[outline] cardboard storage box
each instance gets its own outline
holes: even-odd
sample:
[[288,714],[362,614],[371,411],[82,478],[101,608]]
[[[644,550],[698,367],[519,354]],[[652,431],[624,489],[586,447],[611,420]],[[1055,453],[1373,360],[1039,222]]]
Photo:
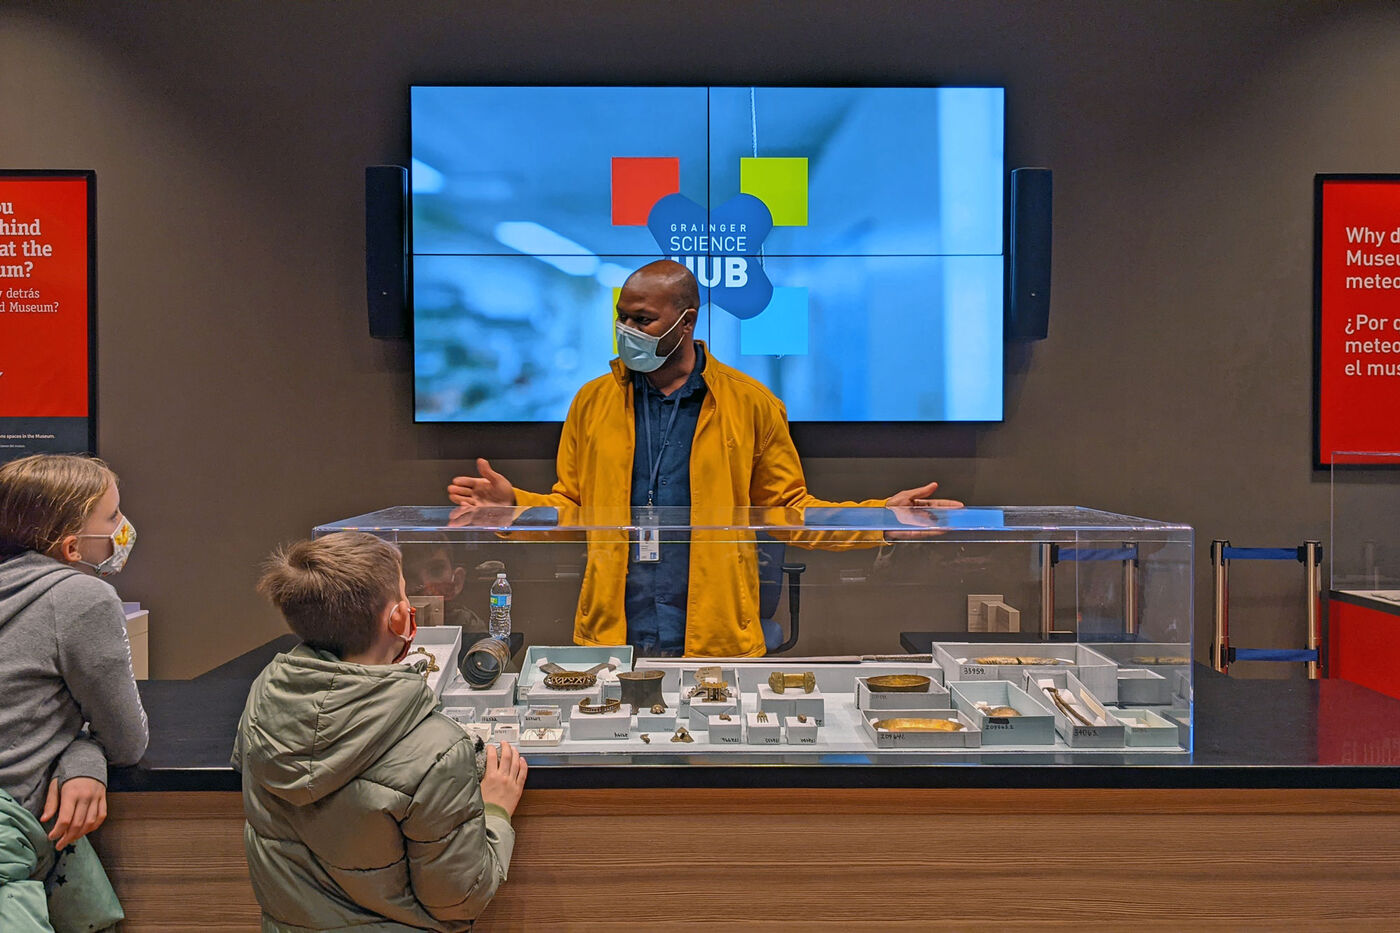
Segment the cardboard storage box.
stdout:
[[[952,684],[949,688],[955,707],[969,718],[982,733],[981,739],[982,745],[1054,745],[1056,736],[1054,713],[1021,688],[1008,681],[977,681]],[[976,705],[980,702],[994,708],[1004,706],[1014,708],[1020,716],[991,717]]]
[[855,701],[857,709],[865,710],[908,709],[949,709],[952,705],[949,690],[937,681],[932,682],[929,690],[924,692],[888,692],[870,691],[866,683],[866,677],[857,678],[856,685]]
[[448,683],[440,695],[444,706],[463,707],[472,707],[481,711],[485,709],[512,706],[516,703],[516,688],[518,675],[514,673],[503,673],[491,687],[480,689],[471,688],[461,677],[460,673],[454,670]]
[[1168,720],[1157,712],[1143,708],[1127,708],[1115,710],[1115,716],[1125,727],[1125,745],[1129,747],[1178,747],[1180,743],[1179,731],[1176,723]]
[[1117,676],[1118,686],[1117,704],[1122,705],[1167,705],[1171,702],[1172,682],[1156,671],[1143,668],[1129,668],[1119,667]]
[[781,718],[774,715],[766,715],[766,721],[758,721],[758,713],[751,713],[746,716],[747,745],[777,745],[782,743],[782,733]]
[[[981,733],[967,716],[955,710],[914,709],[904,710],[860,711],[860,723],[867,736],[880,748],[973,748],[981,746]],[[963,730],[955,732],[932,731],[928,732],[895,732],[878,730],[873,723],[896,718],[933,718],[954,720],[962,724]]]
[[732,715],[727,721],[716,715],[710,717],[708,723],[709,739],[712,744],[740,744],[742,740],[742,716]]
[[[1125,729],[1073,673],[1040,668],[1024,671],[1024,689],[1034,697],[1045,696],[1045,704],[1054,712],[1057,733],[1072,747],[1091,748],[1113,748],[1122,746],[1125,738]],[[1050,681],[1055,686],[1069,691],[1088,712],[1105,724],[1086,725],[1064,713],[1038,684],[1042,680]]]
[[462,642],[462,627],[442,625],[429,628],[419,628],[409,655],[404,659],[404,663],[422,662],[425,655],[412,653],[416,649],[421,648],[431,653],[438,666],[438,670],[428,672],[426,681],[437,697],[441,698],[446,687],[455,678],[459,678],[457,664]]
[[569,718],[569,735],[571,740],[624,740],[630,738],[632,717],[629,710],[623,708],[615,712],[594,714],[578,714]]
[[126,624],[125,624],[133,675],[136,680],[149,680],[149,611],[141,608],[139,603],[122,603]]
[[538,668],[539,661],[546,660],[569,670],[587,670],[600,663],[606,663],[613,659],[617,659],[619,671],[632,670],[633,648],[627,645],[599,647],[574,645],[558,646],[531,645],[527,648],[520,674],[521,688],[528,688],[547,675]]
[[794,715],[784,718],[784,731],[787,744],[792,745],[813,745],[817,744],[818,727],[810,718],[806,723],[800,722]]
[[[1076,643],[1029,643],[939,643],[934,645],[934,657],[943,668],[946,683],[971,681],[1002,680],[1020,683],[1024,672],[1031,670],[1072,671],[1102,702],[1113,703],[1117,701],[1117,664],[1092,648]],[[977,663],[976,658],[1006,656],[1053,658],[1063,662],[1046,666],[1028,665],[1004,665]]]

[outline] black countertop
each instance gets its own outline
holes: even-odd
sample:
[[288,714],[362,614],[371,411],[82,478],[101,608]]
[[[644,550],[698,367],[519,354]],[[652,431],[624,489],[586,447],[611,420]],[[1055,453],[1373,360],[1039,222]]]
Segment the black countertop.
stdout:
[[[1250,680],[1228,677],[1198,663],[1195,668],[1195,747],[1189,761],[1170,764],[949,764],[902,766],[861,764],[775,765],[582,765],[532,768],[530,785],[538,788],[672,787],[1085,787],[1189,788],[1200,787],[1390,788],[1400,786],[1400,701],[1341,680]],[[140,765],[111,771],[111,791],[238,791],[241,783],[229,763],[232,740],[251,681],[273,655],[295,643],[289,634],[191,681],[142,681],[140,690],[150,720],[151,746]]]

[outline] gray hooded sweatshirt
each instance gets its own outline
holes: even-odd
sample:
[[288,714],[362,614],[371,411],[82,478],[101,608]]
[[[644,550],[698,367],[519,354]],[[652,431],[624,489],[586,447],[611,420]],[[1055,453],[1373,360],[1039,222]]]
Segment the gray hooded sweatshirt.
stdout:
[[43,809],[49,780],[91,777],[106,784],[108,764],[133,765],[142,757],[148,742],[147,719],[136,688],[121,602],[110,584],[31,550],[0,562],[0,786],[37,817]]
[[264,910],[264,931],[456,931],[468,929],[506,877],[515,837],[507,813],[499,806],[482,804],[472,741],[457,724],[437,711],[437,699],[418,672],[405,664],[372,666],[348,663],[303,644],[274,658],[252,686],[239,727],[231,763],[243,774],[246,855],[255,892]]

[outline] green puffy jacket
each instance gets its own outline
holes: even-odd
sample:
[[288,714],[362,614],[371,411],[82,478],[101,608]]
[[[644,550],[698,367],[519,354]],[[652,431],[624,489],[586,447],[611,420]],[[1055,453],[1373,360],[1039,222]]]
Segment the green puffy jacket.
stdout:
[[235,743],[232,765],[243,773],[246,854],[255,891],[264,913],[264,931],[467,930],[506,876],[515,837],[506,812],[498,806],[483,807],[471,740],[456,723],[437,712],[437,701],[419,673],[404,665],[366,666],[344,662],[303,645],[275,658],[252,685]]

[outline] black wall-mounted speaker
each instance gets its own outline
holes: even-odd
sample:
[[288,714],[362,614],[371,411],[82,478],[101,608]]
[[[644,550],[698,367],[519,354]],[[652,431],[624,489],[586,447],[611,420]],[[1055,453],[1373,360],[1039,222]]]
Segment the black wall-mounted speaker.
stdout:
[[1018,168],[1011,172],[1009,268],[1004,331],[1006,340],[1041,340],[1047,337],[1051,287],[1052,222],[1052,171],[1047,168]]
[[409,298],[407,206],[408,202],[408,171],[400,165],[368,166],[365,171],[365,198],[366,288],[370,335],[376,338],[403,338],[411,335],[411,320]]

